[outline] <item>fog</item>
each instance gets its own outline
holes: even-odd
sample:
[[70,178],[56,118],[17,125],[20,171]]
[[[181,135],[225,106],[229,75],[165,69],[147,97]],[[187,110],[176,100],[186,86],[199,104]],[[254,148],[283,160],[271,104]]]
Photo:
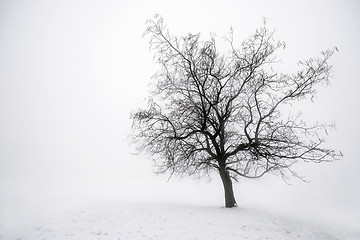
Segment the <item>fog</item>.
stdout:
[[227,34],[231,25],[235,29],[239,43],[261,25],[263,16],[267,18],[269,27],[276,29],[276,36],[287,43],[286,51],[281,52],[285,71],[295,69],[296,61],[319,55],[321,51],[337,46],[339,50],[331,60],[335,70],[330,86],[319,89],[315,102],[305,101],[297,106],[309,122],[335,122],[338,129],[329,133],[327,145],[343,152],[345,158],[330,164],[301,164],[296,168],[311,183],[305,183],[293,178],[289,185],[273,175],[259,180],[242,180],[235,185],[236,198],[240,206],[259,207],[301,216],[328,220],[354,226],[360,222],[360,164],[357,153],[358,137],[360,133],[359,93],[360,19],[359,15],[360,5],[357,1],[220,1],[109,1],[8,1],[4,0],[0,4],[0,200],[10,200],[22,204],[48,199],[102,198],[123,199],[134,201],[164,201],[223,206],[223,195],[221,183],[215,174],[211,182],[189,178],[180,180],[176,178],[167,181],[169,176],[156,176],[148,154],[133,155],[135,147],[129,144],[128,136],[131,131],[130,113],[145,104],[144,100],[148,95],[148,86],[156,69],[147,39],[142,37],[146,21],[156,13],[161,14],[172,32],[179,35],[201,32],[205,38],[212,31],[219,36]]

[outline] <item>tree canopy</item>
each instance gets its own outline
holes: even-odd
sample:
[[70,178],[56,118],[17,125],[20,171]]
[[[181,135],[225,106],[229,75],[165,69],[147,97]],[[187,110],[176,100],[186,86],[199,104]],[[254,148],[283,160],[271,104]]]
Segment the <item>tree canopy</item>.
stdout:
[[145,33],[150,39],[150,47],[155,53],[155,57],[160,69],[153,77],[153,86],[147,107],[133,112],[131,116],[133,123],[133,140],[138,143],[139,150],[145,150],[153,155],[158,172],[182,175],[197,175],[208,174],[213,170],[217,171],[223,180],[227,207],[232,207],[236,205],[232,190],[231,179],[246,178],[258,178],[269,172],[277,173],[284,177],[291,175],[299,176],[290,168],[298,161],[317,162],[328,162],[339,158],[342,153],[324,147],[324,140],[322,132],[326,132],[330,125],[320,124],[310,125],[301,119],[301,115],[282,114],[284,107],[294,102],[315,96],[317,86],[323,83],[328,83],[332,70],[329,60],[336,49],[321,52],[321,56],[300,62],[298,71],[292,74],[279,73],[272,69],[277,62],[276,52],[285,47],[285,43],[274,39],[274,31],[270,31],[265,23],[250,36],[242,42],[239,48],[235,47],[232,30],[225,40],[229,50],[223,54],[216,49],[216,37],[212,35],[208,41],[201,40],[200,34],[189,34],[183,37],[177,37],[170,34],[161,17],[157,16],[153,19],[148,21]]

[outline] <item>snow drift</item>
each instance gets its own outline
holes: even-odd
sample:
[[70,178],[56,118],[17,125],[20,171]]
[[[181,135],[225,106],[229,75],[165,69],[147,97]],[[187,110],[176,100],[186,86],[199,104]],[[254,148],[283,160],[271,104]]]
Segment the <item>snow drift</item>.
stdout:
[[204,239],[208,240],[215,239],[237,240],[241,239],[258,240],[262,239],[321,240],[360,240],[360,232],[330,227],[274,215],[263,211],[238,207],[239,208],[227,209],[222,207],[136,202],[115,202],[103,201],[95,203],[73,203],[55,207],[30,208],[2,209],[0,220],[0,240],[7,240],[60,240],[64,239],[89,240],[133,240],[150,239],[165,240]]

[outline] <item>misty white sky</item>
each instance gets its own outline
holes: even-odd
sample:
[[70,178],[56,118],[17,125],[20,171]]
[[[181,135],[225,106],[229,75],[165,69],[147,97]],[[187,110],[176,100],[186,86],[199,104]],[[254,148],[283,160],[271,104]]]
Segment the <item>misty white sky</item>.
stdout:
[[146,20],[159,12],[174,35],[201,32],[205,38],[211,31],[220,36],[228,33],[230,25],[235,29],[239,42],[261,25],[263,16],[267,18],[269,27],[276,29],[276,36],[288,44],[282,55],[285,70],[292,70],[296,65],[296,61],[319,55],[320,51],[337,46],[340,51],[333,56],[334,74],[330,87],[319,89],[315,103],[304,102],[300,107],[306,119],[310,121],[336,122],[337,129],[328,136],[328,145],[344,153],[343,160],[331,164],[299,166],[299,170],[312,183],[306,184],[294,179],[289,187],[280,179],[269,177],[255,181],[243,180],[235,186],[238,204],[251,204],[284,209],[288,211],[322,214],[331,213],[331,218],[353,221],[360,218],[360,163],[357,149],[360,135],[359,91],[360,47],[360,5],[356,0],[338,1],[233,1],[229,0],[217,1],[153,1],[67,0],[39,1],[1,0],[0,5],[0,194],[17,196],[32,195],[93,195],[126,196],[131,198],[180,201],[197,203],[223,205],[223,190],[220,182],[214,175],[214,181],[210,183],[188,179],[167,181],[167,176],[155,176],[146,155],[135,156],[131,154],[134,150],[126,139],[131,129],[130,112],[144,104],[151,76],[156,70],[147,40],[142,38]]

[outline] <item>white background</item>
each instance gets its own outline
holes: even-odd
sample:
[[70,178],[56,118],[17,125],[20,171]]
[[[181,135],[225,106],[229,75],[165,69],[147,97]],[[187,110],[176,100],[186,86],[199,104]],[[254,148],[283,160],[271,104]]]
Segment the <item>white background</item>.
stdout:
[[158,13],[162,15],[171,32],[177,35],[201,32],[204,39],[213,31],[219,36],[227,34],[232,25],[238,37],[238,43],[261,25],[263,16],[268,19],[268,26],[276,30],[276,37],[287,42],[287,49],[280,53],[286,71],[295,69],[297,61],[320,55],[320,51],[337,46],[339,50],[330,61],[334,66],[334,75],[330,87],[320,88],[315,102],[305,101],[299,107],[309,122],[336,122],[337,130],[329,133],[327,145],[344,153],[343,160],[329,164],[316,165],[311,164],[299,165],[297,170],[311,182],[307,184],[293,178],[289,186],[278,178],[269,176],[259,180],[241,180],[235,187],[237,201],[242,206],[253,206],[305,217],[339,222],[345,225],[356,225],[360,220],[360,163],[358,153],[360,130],[359,98],[360,40],[360,4],[356,1],[229,1],[159,1],[69,1],[12,1],[1,0],[0,5],[0,199],[15,201],[21,204],[40,199],[94,197],[152,201],[168,201],[207,205],[223,205],[223,192],[221,183],[215,174],[212,182],[189,179],[167,181],[167,176],[155,176],[147,154],[133,156],[134,146],[130,146],[127,138],[131,130],[130,112],[145,104],[144,100],[148,94],[148,85],[157,68],[153,61],[153,53],[149,52],[148,39],[142,37],[146,20]]

